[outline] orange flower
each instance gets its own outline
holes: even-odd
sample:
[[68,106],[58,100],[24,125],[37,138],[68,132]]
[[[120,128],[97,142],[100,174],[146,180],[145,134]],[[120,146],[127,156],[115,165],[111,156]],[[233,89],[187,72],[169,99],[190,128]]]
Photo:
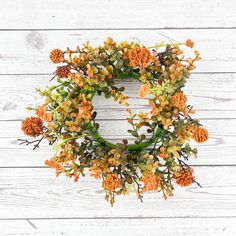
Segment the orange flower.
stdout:
[[91,103],[87,101],[83,101],[79,106],[79,115],[80,115],[85,118],[87,118],[85,117],[89,118],[91,114],[91,108],[92,110]]
[[108,37],[106,42],[105,40],[104,42],[104,48],[115,47],[116,46],[116,42],[110,37]]
[[69,130],[72,132],[80,132],[81,130],[81,126],[80,128],[78,123],[74,123],[70,124],[69,122],[68,127],[69,125]]
[[21,127],[23,132],[27,135],[34,137],[36,137],[42,134],[43,134],[43,122],[40,118],[36,117],[29,117],[31,118],[26,118],[26,119],[22,121],[22,125]]
[[115,189],[119,188],[121,185],[121,181],[118,175],[116,174],[107,174],[107,175],[104,180],[103,183],[105,188],[110,191],[115,191]]
[[[65,174],[71,178],[73,177],[74,178],[74,182],[78,182],[79,178],[79,175],[75,173],[70,174],[72,173],[68,174],[67,173]],[[58,173],[58,174],[59,175],[61,172]]]
[[192,184],[195,180],[195,178],[193,174],[194,173],[192,168],[186,168],[188,169],[183,169],[179,172],[173,175],[173,179],[174,179],[176,183],[182,187],[186,187]]
[[141,98],[145,98],[148,92],[149,94],[151,90],[150,91],[150,86],[146,84],[142,84],[144,85],[141,85],[139,92],[140,99]]
[[61,173],[65,171],[64,167],[59,163],[55,160],[51,159],[50,160],[46,160],[45,162],[45,166],[46,165],[56,170],[57,177],[60,173]]
[[193,129],[192,138],[198,143],[202,143],[208,140],[208,130],[197,126],[194,126]]
[[141,178],[141,180],[144,184],[144,188],[142,189],[141,193],[148,191],[151,191],[158,190],[158,189],[160,186],[160,178],[157,176],[153,174],[152,174],[145,176]]
[[53,49],[50,54],[50,58],[52,62],[56,64],[64,61],[64,52],[59,49]]
[[92,68],[90,65],[87,65],[87,68],[86,73],[89,77],[93,77],[94,75]]
[[176,92],[172,97],[172,101],[174,105],[174,106],[181,110],[181,109],[184,110],[186,106],[187,98],[184,94],[183,92]]
[[194,46],[194,42],[192,40],[188,39],[187,39],[185,44],[186,44],[187,47],[193,48]]
[[123,51],[123,55],[122,56],[123,60],[127,60],[128,58],[128,50],[129,49],[125,48],[121,51]]
[[56,71],[56,75],[60,78],[67,78],[70,72],[71,67],[69,66],[60,66],[62,67],[58,67]]
[[150,52],[147,48],[143,47],[141,48],[138,47],[131,49],[128,54],[128,57],[130,62],[130,66],[135,67],[141,67],[139,68],[144,69],[149,65],[153,58]]
[[169,158],[170,157],[166,151],[167,150],[163,147],[161,147],[160,150],[160,157],[165,158]]
[[81,73],[70,73],[69,76],[71,80],[72,83],[76,83],[81,89],[84,85],[84,82],[85,78],[83,77]]
[[109,158],[108,161],[109,164],[115,166],[119,166],[120,165],[120,161],[114,158]]
[[180,63],[182,62],[177,62],[176,64],[172,64],[169,68],[170,72],[171,72],[170,74],[170,78],[173,83],[177,80],[181,80],[183,77],[183,70],[184,66]]
[[89,168],[90,173],[91,171],[90,176],[95,178],[96,179],[100,179],[101,177],[101,170],[96,166],[94,166],[92,167]]
[[162,127],[166,130],[168,130],[168,129],[172,124],[172,122],[173,124],[172,119],[166,118],[168,119],[162,118],[161,117],[161,121],[164,126]]
[[52,115],[51,113],[47,113],[46,110],[46,106],[44,105],[42,106],[41,106],[35,109],[35,113],[42,119],[47,122],[50,122],[52,119]]

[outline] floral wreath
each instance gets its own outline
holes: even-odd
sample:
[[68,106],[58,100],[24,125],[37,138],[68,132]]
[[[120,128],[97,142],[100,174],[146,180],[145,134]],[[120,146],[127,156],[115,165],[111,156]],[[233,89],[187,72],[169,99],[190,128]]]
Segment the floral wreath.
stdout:
[[[184,43],[177,43],[167,44],[163,42],[152,47],[146,47],[137,42],[122,42],[118,44],[109,37],[103,46],[93,47],[88,43],[74,50],[68,49],[64,51],[57,49],[52,50],[50,56],[51,61],[56,64],[61,63],[65,64],[56,68],[54,79],[58,80],[56,85],[50,86],[43,90],[37,89],[38,93],[45,98],[45,102],[39,106],[27,108],[35,111],[36,116],[27,118],[22,121],[22,130],[27,135],[41,138],[34,140],[26,140],[20,139],[21,144],[33,144],[36,149],[44,138],[55,148],[55,154],[50,160],[46,160],[45,164],[55,169],[57,176],[62,173],[78,181],[80,175],[84,176],[87,168],[93,177],[102,179],[102,186],[106,193],[105,199],[113,205],[116,195],[126,194],[134,190],[141,201],[143,192],[154,190],[162,192],[165,199],[173,194],[174,183],[183,187],[196,183],[201,186],[195,179],[193,170],[186,162],[192,155],[196,156],[197,152],[196,148],[191,148],[189,142],[192,137],[197,143],[205,142],[208,138],[208,131],[202,127],[198,120],[194,119],[189,115],[194,113],[193,107],[186,104],[187,98],[182,89],[190,75],[190,71],[196,68],[194,63],[201,59],[198,51],[194,50],[194,59],[185,57],[180,47],[185,45],[193,49],[194,43],[189,39]],[[98,131],[100,126],[96,121],[96,111],[94,111],[92,101],[95,94],[103,95],[107,98],[112,98],[120,104],[126,106],[129,117],[126,121],[133,127],[128,131],[135,139],[135,144],[129,144],[127,139],[123,139],[122,143],[114,144],[101,137]],[[116,87],[115,82],[127,78],[132,78],[141,82],[139,95],[142,99],[149,95],[150,113],[141,112],[136,114],[129,107],[128,98],[124,93],[125,87]],[[145,133],[140,134],[143,127],[147,129]]]

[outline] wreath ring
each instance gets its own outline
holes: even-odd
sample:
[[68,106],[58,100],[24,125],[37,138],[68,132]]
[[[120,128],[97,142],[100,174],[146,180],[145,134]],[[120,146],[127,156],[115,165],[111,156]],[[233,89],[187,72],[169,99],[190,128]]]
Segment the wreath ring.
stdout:
[[[192,106],[187,105],[187,98],[182,89],[190,75],[190,71],[195,69],[195,62],[201,59],[197,50],[194,51],[194,58],[184,57],[181,45],[193,48],[194,44],[189,38],[185,43],[177,43],[167,44],[163,42],[151,47],[146,47],[137,42],[122,42],[118,44],[109,37],[102,46],[94,47],[87,43],[75,50],[68,49],[64,51],[57,49],[52,50],[50,56],[51,61],[56,64],[63,63],[64,65],[57,68],[52,79],[57,79],[56,84],[43,89],[37,89],[38,93],[45,98],[45,103],[27,108],[34,111],[37,116],[25,118],[22,122],[22,130],[27,135],[40,138],[32,141],[20,139],[21,144],[33,144],[36,149],[43,139],[49,140],[49,144],[55,147],[55,155],[49,160],[44,161],[47,165],[55,169],[57,175],[63,173],[77,181],[80,175],[85,176],[85,170],[89,169],[91,176],[102,179],[102,186],[106,193],[105,198],[113,205],[116,195],[129,193],[134,190],[142,201],[142,193],[155,190],[163,193],[164,198],[171,196],[174,188],[173,182],[183,187],[188,186],[193,183],[200,185],[195,179],[193,170],[186,162],[190,156],[197,154],[196,148],[190,147],[189,142],[191,138],[200,144],[208,139],[208,131],[195,119],[190,116],[194,111]],[[112,97],[116,102],[127,107],[127,111],[129,115],[128,122],[133,128],[127,131],[135,138],[135,144],[129,144],[125,138],[120,144],[114,144],[101,137],[98,131],[99,126],[96,122],[96,113],[93,108],[92,101],[95,94],[104,94],[106,98]],[[136,114],[131,111],[126,97],[123,92],[125,88],[115,86],[115,79],[133,78],[138,80],[142,83],[139,93],[140,98],[144,98],[149,94],[149,101],[151,108],[150,113],[142,112]],[[146,128],[149,138],[139,132],[142,127]]]
[[[157,141],[162,132],[162,129],[159,127],[157,127],[154,131],[152,135],[148,140],[139,142],[135,144],[127,144],[127,151],[140,151],[148,147]],[[116,148],[116,144],[114,144],[108,141],[101,136],[100,135],[98,132],[90,123],[89,125],[91,128],[92,136],[100,143],[110,148]],[[135,77],[137,80],[139,75],[135,74],[123,73],[119,76],[119,80],[128,78]],[[93,99],[96,92],[94,92],[91,98],[91,103]],[[129,112],[131,112],[130,109]],[[131,133],[131,130],[130,131]]]

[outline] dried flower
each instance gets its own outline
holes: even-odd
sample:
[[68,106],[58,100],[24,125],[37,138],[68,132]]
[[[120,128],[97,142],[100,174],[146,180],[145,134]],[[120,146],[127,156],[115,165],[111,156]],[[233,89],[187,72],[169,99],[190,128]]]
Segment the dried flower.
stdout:
[[116,46],[116,42],[110,37],[108,37],[106,41],[104,43],[104,48],[107,48],[112,47],[112,48]]
[[193,174],[194,173],[192,168],[186,168],[188,169],[183,169],[179,172],[177,172],[177,173],[173,175],[173,179],[175,179],[175,182],[182,187],[186,187],[192,184],[195,180],[195,178]]
[[[21,144],[34,144],[34,148],[38,147],[41,141],[45,138],[50,146],[54,144],[56,151],[54,157],[44,163],[55,169],[58,176],[62,172],[67,176],[77,181],[80,176],[84,176],[88,168],[90,175],[103,180],[102,186],[106,194],[105,199],[113,205],[116,195],[129,193],[133,188],[141,200],[141,193],[152,190],[161,192],[165,199],[172,194],[174,188],[173,181],[182,186],[189,186],[194,180],[193,171],[182,159],[188,160],[192,155],[196,155],[197,150],[191,147],[189,143],[191,137],[198,142],[206,141],[208,137],[208,130],[201,128],[200,122],[190,116],[193,110],[191,106],[187,106],[187,96],[181,91],[190,75],[190,71],[195,68],[195,63],[200,59],[199,52],[195,50],[193,58],[184,56],[181,46],[185,45],[192,48],[195,44],[189,39],[184,43],[167,44],[163,42],[152,47],[145,47],[137,42],[122,42],[118,45],[112,38],[108,38],[103,45],[92,47],[88,42],[72,51],[69,47],[65,50],[55,49],[51,51],[50,58],[53,63],[64,63],[55,70],[56,83],[42,90],[38,89],[40,96],[44,97],[45,101],[35,109],[28,108],[34,110],[37,116],[25,119],[22,123],[22,129],[25,134],[35,137],[42,134],[41,139],[30,141],[21,139]],[[125,88],[117,86],[116,79],[124,79],[128,77],[137,79],[141,84],[139,95],[142,99],[147,97],[151,108],[150,112],[146,111],[147,106],[139,107],[135,112],[128,108],[129,116],[127,120],[130,126],[128,132],[135,139],[133,144],[129,143],[127,139],[123,139],[121,143],[115,144],[106,140],[100,136],[99,124],[97,122],[97,114],[93,105],[94,94],[103,95],[107,98],[111,98],[120,104],[129,107],[128,98],[124,92]]]
[[36,137],[42,134],[43,134],[43,122],[40,118],[36,117],[29,117],[22,121],[22,125],[21,127],[23,132],[27,135],[34,137]]
[[170,157],[168,153],[167,153],[165,148],[163,147],[161,147],[160,150],[160,157],[165,158],[169,158]]
[[64,61],[64,52],[59,49],[53,49],[50,54],[50,58],[52,62],[56,64]]
[[146,84],[142,84],[140,88],[139,93],[140,98],[145,98],[148,93],[150,93],[151,89],[150,91],[150,86]]
[[151,174],[146,176],[145,176],[141,178],[141,180],[144,184],[144,186],[141,192],[142,192],[142,193],[147,191],[158,190],[160,186],[160,178],[157,176],[153,174]]
[[175,107],[176,107],[181,110],[182,108],[183,110],[186,106],[187,98],[184,94],[183,92],[176,92],[172,97],[172,101]]
[[110,191],[115,191],[118,187],[119,189],[121,185],[121,181],[118,175],[116,174],[107,174],[107,175],[104,180],[103,183],[105,188]]
[[196,126],[195,127],[194,125],[193,130],[192,136],[194,140],[198,143],[202,143],[208,140],[208,131],[207,129]]
[[43,120],[47,122],[50,122],[52,119],[52,113],[47,113],[46,110],[47,109],[46,105],[42,105],[44,106],[40,106],[35,109],[35,111],[36,115],[37,115]]
[[94,167],[90,167],[89,169],[90,173],[90,176],[95,178],[96,179],[100,179],[101,177],[101,170],[96,166],[92,166]]
[[186,46],[190,47],[191,48],[195,47],[194,46],[194,42],[192,40],[188,39],[186,41]]
[[149,65],[153,58],[150,52],[147,48],[143,47],[135,47],[129,51],[128,56],[130,62],[130,66],[135,67],[140,67],[142,69],[146,68]]
[[62,67],[58,67],[56,71],[56,75],[60,78],[67,78],[70,72],[71,68],[70,66],[60,66]]
[[46,165],[56,170],[57,177],[62,171],[63,173],[65,170],[63,166],[55,160],[53,159],[49,159],[51,160],[47,160],[45,161],[45,165]]

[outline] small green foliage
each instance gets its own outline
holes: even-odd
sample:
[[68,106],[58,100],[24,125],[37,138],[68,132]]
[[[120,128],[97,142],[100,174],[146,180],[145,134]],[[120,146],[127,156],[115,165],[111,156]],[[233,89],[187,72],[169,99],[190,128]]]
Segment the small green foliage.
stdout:
[[[161,192],[165,198],[171,196],[174,188],[173,181],[182,186],[187,186],[196,181],[192,169],[184,162],[192,156],[196,156],[197,152],[195,148],[190,147],[189,142],[191,138],[198,142],[203,142],[207,140],[208,134],[207,130],[201,127],[199,121],[190,116],[193,111],[192,107],[186,104],[187,98],[182,89],[190,75],[190,71],[194,69],[194,63],[200,59],[199,53],[195,50],[193,59],[184,57],[180,47],[183,43],[168,44],[163,42],[152,47],[146,47],[138,42],[122,42],[118,44],[109,37],[102,45],[94,48],[88,42],[73,50],[67,48],[65,52],[58,49],[51,50],[50,58],[53,63],[63,63],[63,65],[57,68],[52,79],[56,80],[55,84],[42,89],[36,89],[37,94],[45,98],[44,103],[34,108],[28,106],[27,110],[34,110],[39,119],[30,118],[22,122],[22,131],[33,136],[42,135],[41,139],[33,141],[21,140],[26,145],[34,143],[34,148],[38,147],[41,140],[45,138],[55,149],[55,155],[44,163],[55,169],[57,175],[63,173],[77,181],[79,177],[85,175],[85,170],[89,169],[90,175],[96,178],[101,178],[106,200],[113,204],[117,195],[123,194],[125,195],[133,190],[142,201],[142,193],[153,190]],[[99,133],[99,125],[97,121],[97,114],[93,106],[93,99],[96,94],[112,100],[127,108],[128,116],[127,120],[130,126],[128,132],[135,143],[129,143],[128,139],[124,139],[119,143],[112,143],[102,137]],[[151,111],[134,113],[130,108],[127,97],[124,93],[125,87],[116,87],[117,80],[124,80],[128,78],[132,78],[142,83],[139,93],[140,99],[148,99]],[[188,39],[184,44],[193,48],[193,42]]]

